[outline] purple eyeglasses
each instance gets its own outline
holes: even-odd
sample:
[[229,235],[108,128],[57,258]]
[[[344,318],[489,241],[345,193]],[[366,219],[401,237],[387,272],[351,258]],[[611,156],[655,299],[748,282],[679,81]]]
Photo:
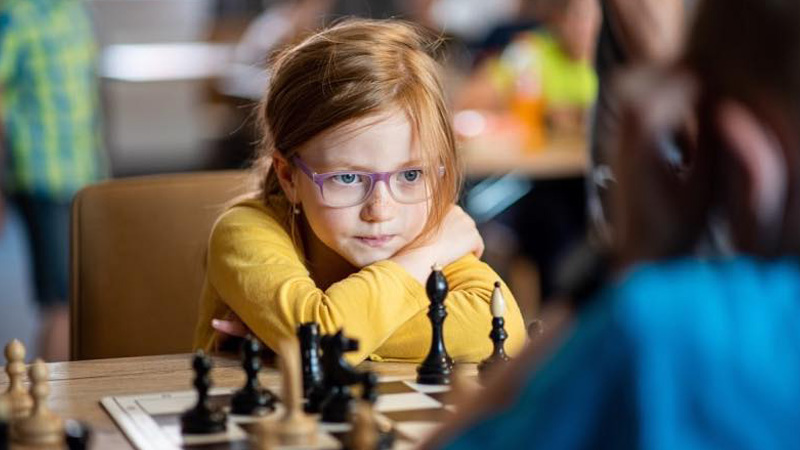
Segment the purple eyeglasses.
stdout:
[[[323,203],[330,207],[346,207],[355,206],[362,203],[368,199],[377,183],[381,180],[385,183],[392,198],[400,203],[410,204],[417,203],[427,200],[431,195],[424,174],[424,167],[413,167],[387,172],[365,172],[348,170],[323,173],[316,173],[303,162],[299,157],[295,156],[292,161],[318,186]],[[439,172],[440,176],[444,174],[444,168],[440,167]]]

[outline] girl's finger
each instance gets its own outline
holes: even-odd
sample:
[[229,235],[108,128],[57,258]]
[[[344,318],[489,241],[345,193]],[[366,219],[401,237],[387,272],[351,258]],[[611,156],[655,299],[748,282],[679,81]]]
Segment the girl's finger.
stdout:
[[222,333],[233,336],[238,337],[244,337],[250,332],[245,325],[239,321],[222,320],[218,319],[212,319],[211,327]]

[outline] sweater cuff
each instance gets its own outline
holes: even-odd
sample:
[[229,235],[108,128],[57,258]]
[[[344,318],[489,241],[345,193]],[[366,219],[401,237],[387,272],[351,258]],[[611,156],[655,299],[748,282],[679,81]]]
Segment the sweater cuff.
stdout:
[[373,264],[373,266],[383,269],[394,276],[397,281],[405,288],[408,297],[416,301],[419,308],[427,308],[429,304],[424,286],[408,273],[408,271],[396,262],[389,260],[383,260]]

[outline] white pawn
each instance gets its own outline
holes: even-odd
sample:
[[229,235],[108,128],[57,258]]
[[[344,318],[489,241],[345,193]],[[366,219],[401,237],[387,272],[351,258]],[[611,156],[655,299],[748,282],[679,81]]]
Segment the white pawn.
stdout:
[[348,448],[352,450],[374,450],[377,446],[379,439],[378,425],[375,418],[372,406],[367,401],[360,400],[356,405],[352,421],[352,427],[348,437],[349,443]]
[[506,307],[506,303],[501,289],[500,282],[495,282],[493,290],[491,300],[491,311],[493,318],[503,318],[505,313]]
[[18,340],[14,339],[5,346],[6,370],[9,381],[9,386],[6,392],[2,396],[1,402],[7,404],[11,420],[21,419],[29,415],[33,406],[33,400],[23,385],[23,379],[25,372],[25,365],[24,361],[26,352],[22,343]]
[[490,307],[492,315],[492,329],[489,335],[494,347],[491,355],[480,363],[478,367],[479,372],[482,381],[486,381],[489,372],[494,371],[494,368],[503,365],[509,361],[509,357],[505,354],[504,343],[508,336],[504,326],[504,316],[506,308],[506,304],[502,293],[500,281],[494,283],[494,289],[492,294]]
[[297,340],[289,339],[281,342],[279,346],[279,362],[282,378],[282,389],[281,396],[285,409],[284,414],[276,420],[266,419],[260,423],[258,433],[259,449],[266,450],[278,446],[312,447],[316,445],[318,434],[317,422],[303,411],[302,398],[302,373],[299,346]]
[[34,406],[30,416],[12,422],[11,435],[13,442],[24,446],[52,446],[56,448],[64,444],[64,428],[62,419],[53,413],[47,406],[47,399],[50,394],[48,369],[42,359],[37,359],[31,366],[29,374],[31,381],[31,394]]
[[0,423],[6,423],[10,421],[11,411],[10,401],[4,396],[0,396]]

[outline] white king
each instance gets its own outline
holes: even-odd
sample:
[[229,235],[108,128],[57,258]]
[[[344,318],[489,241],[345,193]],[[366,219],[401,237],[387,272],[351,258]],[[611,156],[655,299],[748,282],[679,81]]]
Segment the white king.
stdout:
[[495,282],[493,291],[491,299],[491,310],[493,318],[503,318],[505,311],[505,301],[501,289],[499,280],[498,282]]

